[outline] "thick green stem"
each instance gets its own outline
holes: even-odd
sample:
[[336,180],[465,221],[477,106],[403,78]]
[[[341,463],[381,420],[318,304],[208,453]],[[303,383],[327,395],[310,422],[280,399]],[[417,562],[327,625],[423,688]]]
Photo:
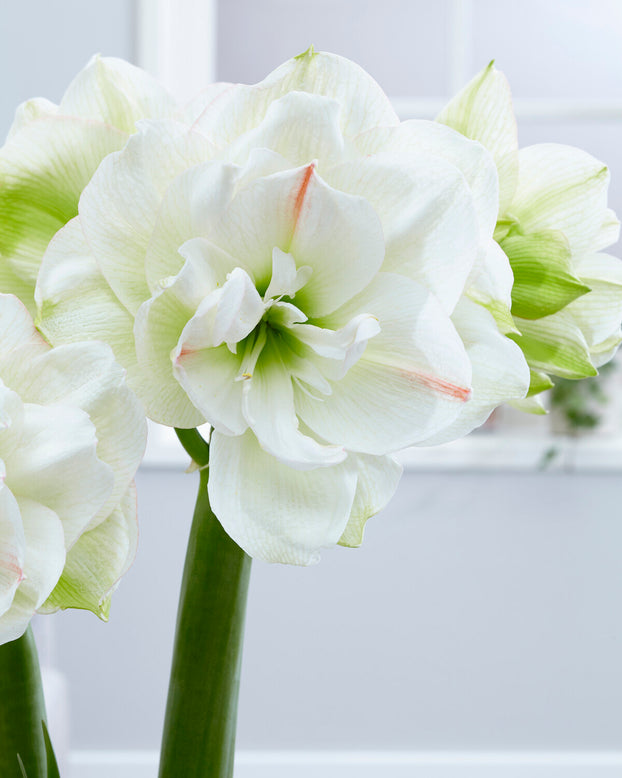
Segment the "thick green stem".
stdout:
[[224,531],[211,510],[207,492],[208,470],[208,446],[200,437],[178,431],[181,442],[201,468],[199,489],[188,546],[181,592],[159,772],[160,778],[231,778],[233,770],[236,723],[245,612],[251,560]]
[[40,671],[36,646],[31,626],[21,638],[0,646],[0,777],[5,778],[22,778],[23,774],[17,756],[19,754],[28,778],[47,778],[47,754],[42,723],[46,718]]

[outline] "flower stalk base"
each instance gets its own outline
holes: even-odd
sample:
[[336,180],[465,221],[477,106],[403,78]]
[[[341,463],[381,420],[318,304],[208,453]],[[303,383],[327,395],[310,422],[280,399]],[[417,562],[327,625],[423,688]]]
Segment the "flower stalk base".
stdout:
[[201,469],[199,489],[188,546],[182,585],[160,763],[159,778],[229,778],[233,775],[235,736],[245,613],[251,560],[224,531],[211,509],[207,492],[209,448],[196,431],[179,430],[178,435],[183,445]]
[[[23,778],[24,774],[29,778],[48,778],[46,746],[42,724],[46,718],[44,699],[37,651],[32,629],[28,627],[24,635],[18,639],[0,646],[0,775],[4,778]],[[20,765],[18,754],[23,766],[23,771]]]

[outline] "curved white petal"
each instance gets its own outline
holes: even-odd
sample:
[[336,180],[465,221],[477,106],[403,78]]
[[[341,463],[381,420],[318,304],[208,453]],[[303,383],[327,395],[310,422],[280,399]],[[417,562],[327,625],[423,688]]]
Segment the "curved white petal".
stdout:
[[180,350],[175,352],[173,366],[173,374],[196,408],[214,428],[226,434],[237,435],[242,434],[249,426],[242,413],[242,402],[243,382],[239,380],[241,357],[232,353],[225,344],[219,347],[187,352]]
[[383,455],[423,440],[440,431],[457,417],[470,394],[471,366],[462,342],[451,321],[434,297],[414,280],[382,272],[366,290],[329,317],[322,320],[322,326],[337,327],[362,312],[377,317],[381,332],[370,340],[363,355],[341,380],[333,383],[331,395],[319,400],[296,388],[296,408],[300,417],[315,432],[328,441],[339,443],[354,452]]
[[[204,240],[201,236],[209,236],[213,225],[222,215],[233,197],[242,172],[238,166],[217,162],[207,162],[184,171],[173,180],[164,193],[145,256],[145,271],[148,284],[152,292],[168,277],[176,275],[181,269],[188,254],[181,249],[192,242]],[[233,269],[235,263],[230,263],[228,270]],[[212,246],[212,256],[216,249]]]
[[392,457],[377,457],[351,454],[351,459],[356,463],[358,476],[355,497],[348,523],[339,541],[340,546],[358,547],[362,544],[366,521],[384,508],[396,491],[403,469],[401,465]]
[[24,304],[12,295],[0,294],[0,343],[2,347],[0,358],[17,348],[27,346],[33,352],[44,353],[49,350],[49,346],[35,329],[33,322]]
[[530,371],[521,349],[511,340],[500,333],[493,317],[485,308],[467,299],[462,299],[455,310],[452,319],[465,345],[472,367],[472,394],[469,402],[465,403],[460,414],[454,422],[438,434],[425,441],[424,445],[435,445],[462,437],[483,423],[497,406],[507,402],[523,399],[528,391],[530,382]]
[[347,454],[340,445],[324,445],[300,431],[294,403],[294,389],[291,375],[283,361],[279,347],[275,340],[277,336],[269,335],[251,378],[245,382],[243,394],[243,414],[264,450],[288,466],[303,469],[334,465],[343,461]]
[[[2,640],[1,634],[2,616],[10,607],[18,587],[22,580],[26,549],[25,540],[21,516],[17,502],[7,485],[3,483],[0,486],[0,644]],[[4,478],[4,463],[0,462],[2,469],[2,478]]]
[[13,136],[29,123],[38,119],[48,116],[53,116],[59,114],[59,106],[45,98],[32,98],[22,103],[17,107],[14,120],[9,130],[6,141],[10,140]]
[[25,403],[21,445],[12,451],[6,481],[19,504],[24,497],[39,502],[56,513],[61,519],[67,549],[73,544],[102,506],[113,488],[114,478],[111,468],[97,458],[95,430],[86,413],[78,408],[62,405],[41,406]]
[[236,85],[223,88],[196,121],[198,127],[221,146],[231,142],[261,123],[272,101],[290,92],[307,92],[331,98],[341,105],[340,124],[344,136],[351,137],[371,127],[398,124],[399,120],[389,100],[378,85],[364,70],[354,63],[336,55],[310,50],[283,64],[255,86]]
[[302,92],[290,92],[270,104],[264,118],[257,127],[241,136],[226,149],[226,158],[239,164],[246,164],[252,149],[265,148],[275,151],[288,160],[291,167],[298,167],[317,160],[319,169],[324,170],[340,161],[344,153],[344,141],[339,123],[341,112],[340,103],[319,95]]
[[620,236],[620,222],[613,210],[608,208],[605,212],[603,220],[598,234],[591,248],[592,252],[599,252],[617,242]]
[[509,332],[515,330],[511,314],[512,300],[512,289],[514,281],[513,273],[508,258],[497,242],[491,239],[488,245],[488,250],[483,253],[476,269],[472,275],[467,286],[466,295],[471,299],[488,309],[495,319],[499,328],[504,332]]
[[59,108],[60,113],[94,119],[113,126],[128,133],[134,132],[136,121],[146,118],[172,118],[177,110],[175,102],[163,86],[145,71],[119,58],[95,55],[81,72],[76,76],[67,89],[61,101]]
[[114,294],[98,267],[84,238],[78,216],[57,233],[50,243],[42,262],[35,293],[38,310],[38,325],[43,333],[53,345],[57,345],[86,340],[103,340],[112,348],[116,360],[127,370],[130,383],[134,380],[136,373],[136,355],[133,331],[134,319]]
[[[19,388],[22,401],[44,405],[56,404],[85,411],[94,427],[97,440],[96,457],[111,468],[114,478],[114,484],[107,498],[92,521],[93,525],[104,519],[125,493],[143,456],[146,442],[146,424],[142,407],[125,382],[125,371],[116,363],[109,347],[102,342],[66,344],[34,356],[23,349],[15,353],[13,359],[0,361],[4,381],[11,386]],[[63,520],[65,515],[57,509]]]
[[242,436],[230,437],[217,432],[212,433],[210,452],[210,474],[208,488],[212,508],[227,533],[251,556],[270,562],[304,565],[317,563],[321,548],[334,545],[342,536],[352,509],[357,481],[357,466],[349,459],[338,465],[306,471],[295,470],[279,462],[261,449],[253,433],[248,431]]
[[497,170],[491,154],[479,143],[469,139],[452,129],[438,123],[424,120],[407,120],[394,127],[383,127],[373,128],[353,140],[360,155],[392,153],[407,159],[411,155],[419,159],[424,158],[428,165],[434,165],[435,161],[441,160],[454,166],[462,173],[470,189],[478,219],[481,241],[486,242],[491,236],[495,226],[499,209],[499,188]]
[[109,126],[87,119],[55,115],[43,117],[28,123],[15,133],[0,151],[0,254],[18,276],[30,283],[33,291],[41,259],[50,240],[63,225],[77,214],[79,197],[101,160],[108,154],[121,148],[127,140],[127,134]]
[[517,185],[518,165],[517,156],[518,148],[517,127],[512,104],[510,87],[504,74],[494,68],[494,64],[490,63],[487,67],[472,79],[448,104],[437,117],[437,121],[449,126],[469,138],[478,141],[492,153],[499,173],[499,215],[504,214],[510,205]]
[[52,510],[28,498],[19,498],[18,503],[24,530],[26,545],[26,555],[24,569],[24,577],[14,597],[10,608],[0,618],[0,644],[19,638],[25,631],[33,615],[54,588],[62,571],[65,559],[65,548],[62,525],[60,519]]
[[334,309],[362,289],[376,273],[382,262],[384,247],[380,223],[371,206],[364,199],[339,192],[326,185],[311,165],[255,180],[239,192],[209,235],[209,240],[229,253],[250,276],[261,293],[268,288],[271,277],[274,247],[295,257],[297,267],[308,266],[313,271],[304,287],[296,295],[296,303],[309,317],[322,315]]
[[108,156],[102,163],[80,199],[79,211],[86,240],[103,274],[118,298],[132,314],[151,295],[145,276],[145,255],[156,220],[159,206],[167,187],[176,176],[185,170],[210,158],[213,147],[206,138],[183,125],[170,121],[145,121],[130,139],[122,152]]
[[309,166],[296,193],[293,205],[295,222],[293,236],[288,250],[295,258],[298,266],[309,266],[312,271],[306,285],[296,293],[296,304],[309,318],[322,316],[334,310],[364,288],[378,271],[383,263],[384,247],[382,228],[377,215],[366,199],[346,194],[326,185]]
[[599,236],[607,210],[607,193],[610,175],[604,164],[580,149],[558,144],[547,143],[530,146],[520,150],[518,187],[511,207],[511,213],[520,223],[523,232],[536,232],[549,229],[562,231],[569,242],[573,253],[578,254],[591,251]]
[[575,264],[575,271],[584,283],[589,286],[591,291],[568,305],[564,310],[569,313],[580,328],[587,341],[590,349],[605,341],[618,330],[622,321],[622,261],[615,257],[601,253],[584,255]]
[[162,424],[184,428],[196,427],[206,420],[193,404],[173,373],[172,353],[187,322],[194,314],[193,308],[187,304],[184,287],[194,280],[200,279],[193,271],[192,263],[188,262],[182,271],[168,288],[162,290],[144,303],[137,311],[134,330],[139,368],[139,375],[134,387],[150,418]]
[[107,622],[110,606],[110,598],[120,579],[130,567],[135,556],[138,537],[138,529],[136,517],[136,491],[133,482],[118,505],[102,523],[83,534],[68,552],[62,574],[50,596],[38,610],[47,613],[70,607],[90,610]]
[[229,273],[224,284],[210,291],[201,302],[196,312],[185,327],[180,337],[178,351],[190,352],[218,346],[224,343],[231,344],[232,350],[237,343],[250,334],[260,321],[265,311],[264,303],[248,274],[242,268],[236,267]]
[[199,117],[209,108],[214,106],[219,98],[224,94],[234,88],[235,85],[229,82],[216,82],[209,85],[181,107],[178,112],[178,119],[183,122],[190,124],[194,124]]
[[332,187],[364,197],[373,207],[380,219],[385,241],[384,271],[400,273],[420,282],[432,291],[448,313],[452,311],[463,290],[476,258],[480,241],[477,217],[471,193],[461,172],[453,165],[439,158],[391,153],[377,153],[369,159],[348,162],[329,171],[328,176]]

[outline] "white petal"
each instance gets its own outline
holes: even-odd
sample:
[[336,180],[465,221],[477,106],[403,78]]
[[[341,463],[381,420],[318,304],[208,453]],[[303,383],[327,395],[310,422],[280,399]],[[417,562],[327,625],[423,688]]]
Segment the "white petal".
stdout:
[[135,487],[132,483],[120,503],[105,520],[95,528],[82,534],[68,553],[62,574],[55,588],[39,611],[49,613],[61,608],[77,608],[90,610],[101,618],[107,621],[110,605],[110,598],[123,574],[128,570],[135,556],[138,534]]
[[48,351],[50,347],[35,329],[32,319],[24,305],[13,295],[0,294],[0,342],[2,346],[2,353],[6,354],[16,348],[27,346],[33,351],[44,353]]
[[171,118],[177,110],[175,102],[162,85],[143,70],[121,59],[96,55],[74,79],[63,96],[59,109],[61,113],[95,119],[118,128],[128,133],[134,132],[136,121],[146,118]]
[[2,373],[6,384],[19,389],[22,401],[44,405],[56,404],[85,411],[94,427],[97,438],[97,457],[112,469],[115,485],[93,520],[93,524],[103,520],[118,503],[133,478],[144,453],[146,441],[146,424],[142,407],[125,383],[125,371],[115,362],[110,347],[100,342],[67,344],[50,350],[33,358],[23,349],[17,352],[14,359],[2,361]]
[[480,143],[472,141],[450,128],[434,122],[423,120],[408,120],[395,127],[380,127],[365,133],[355,139],[356,147],[361,155],[385,153],[394,153],[404,158],[410,155],[427,158],[429,165],[439,160],[454,166],[462,173],[471,191],[478,219],[481,241],[487,241],[494,230],[499,208],[499,187],[496,167],[492,156]]
[[579,326],[591,348],[605,341],[617,331],[622,321],[622,260],[606,254],[599,253],[586,255],[576,262],[575,271],[582,281],[590,287],[591,291],[568,305],[565,309]]
[[326,185],[314,172],[314,166],[310,166],[256,180],[240,191],[209,236],[210,241],[228,252],[251,277],[260,293],[267,289],[271,278],[273,249],[277,247],[295,258],[297,267],[310,266],[313,272],[306,284],[296,295],[296,303],[310,318],[331,311],[362,289],[378,270],[382,262],[384,245],[380,223],[372,208],[364,199],[339,192]]
[[297,266],[309,266],[313,270],[306,284],[296,295],[295,303],[310,318],[324,315],[334,310],[364,288],[381,267],[384,254],[384,241],[380,220],[369,203],[361,197],[345,194],[326,185],[309,166],[307,175],[300,184],[294,203],[295,227],[288,251],[296,258]]
[[107,499],[113,487],[114,478],[111,468],[97,458],[95,430],[86,413],[80,409],[61,405],[42,406],[25,403],[21,446],[12,452],[6,482],[19,502],[24,497],[37,501],[54,511],[61,518],[67,549],[72,545]]
[[303,469],[333,465],[343,461],[346,457],[346,453],[341,446],[329,446],[321,444],[311,437],[299,431],[299,424],[294,407],[294,394],[291,375],[283,361],[274,335],[269,335],[252,377],[245,382],[243,397],[243,413],[249,425],[257,437],[261,446],[265,451],[291,467]]
[[455,421],[438,434],[425,441],[425,445],[435,445],[462,437],[483,423],[497,406],[510,401],[523,399],[528,391],[530,380],[529,368],[521,350],[515,343],[500,333],[493,317],[485,308],[465,298],[457,306],[452,319],[465,345],[472,367],[472,395]]
[[403,470],[402,466],[392,457],[375,457],[363,455],[351,455],[351,459],[356,463],[358,472],[357,487],[354,501],[348,523],[339,541],[339,545],[357,547],[362,544],[365,525],[367,520],[383,509],[395,493]]
[[[192,403],[174,375],[171,353],[177,346],[180,335],[195,310],[185,302],[184,287],[189,280],[200,278],[193,271],[192,261],[188,261],[184,269],[168,288],[162,290],[142,305],[137,312],[134,329],[139,367],[139,379],[135,384],[135,390],[145,407],[148,416],[159,423],[184,428],[194,427],[204,423],[205,419]],[[182,294],[177,294],[178,286],[182,288]]]
[[224,285],[206,297],[193,318],[184,329],[179,342],[187,350],[195,350],[207,347],[215,347],[224,343],[236,344],[250,334],[260,321],[265,311],[264,304],[248,274],[240,268],[235,268],[229,275]]
[[271,562],[306,565],[318,562],[321,548],[334,545],[342,535],[351,512],[357,483],[357,466],[349,460],[335,466],[307,471],[295,470],[279,462],[260,448],[254,435],[249,430],[244,436],[230,437],[216,432],[212,435],[210,453],[210,475],[208,489],[212,508],[227,533],[251,556]]
[[[9,609],[22,578],[25,559],[25,540],[21,516],[17,502],[6,484],[2,483],[0,487],[0,642],[2,642],[2,615]],[[4,471],[4,464],[0,462]]]
[[[213,223],[219,219],[233,197],[243,171],[236,166],[215,161],[189,168],[174,179],[164,194],[145,256],[145,269],[147,281],[152,292],[168,277],[176,275],[181,269],[187,253],[181,249],[194,241],[204,240],[200,236],[209,236]],[[229,263],[228,272],[234,267],[236,263]]]
[[85,340],[103,340],[111,346],[116,359],[128,372],[132,379],[136,372],[136,357],[133,330],[134,319],[113,293],[94,260],[84,238],[79,218],[76,217],[57,233],[50,243],[43,259],[35,293],[39,314],[37,322],[41,330],[53,345]]
[[339,380],[345,375],[352,365],[356,363],[365,350],[369,339],[376,336],[381,331],[376,317],[369,314],[358,314],[343,327],[336,331],[306,324],[292,328],[292,333],[300,342],[305,344],[318,355],[334,362],[334,367],[329,368],[327,375],[333,380]]
[[450,314],[463,291],[476,257],[479,243],[479,229],[472,195],[460,171],[454,166],[437,157],[409,156],[392,152],[377,154],[368,159],[343,164],[329,172],[330,183],[338,189],[364,197],[373,207],[380,219],[386,245],[383,271],[400,273],[420,282],[432,291]]
[[332,394],[321,401],[313,398],[296,389],[296,410],[307,425],[326,440],[344,445],[348,450],[376,455],[384,455],[425,439],[441,430],[456,418],[470,393],[471,366],[461,340],[449,318],[432,295],[414,280],[382,272],[365,291],[322,322],[323,326],[337,328],[342,320],[348,321],[356,315],[364,312],[377,317],[381,332],[370,340],[363,355],[341,380],[332,383]]
[[217,100],[225,93],[236,86],[228,82],[216,82],[209,85],[179,109],[178,116],[180,121],[190,124],[194,124],[201,114],[209,108],[213,107]]
[[32,98],[20,104],[16,110],[14,120],[9,130],[7,137],[7,141],[11,138],[25,126],[31,122],[44,117],[57,115],[60,107],[45,98]]
[[592,251],[597,252],[607,248],[618,241],[620,236],[620,223],[613,210],[608,208],[605,212],[602,224],[596,239],[591,248]]
[[344,156],[344,143],[339,124],[341,109],[339,103],[321,96],[300,92],[292,92],[272,102],[260,124],[254,129],[244,134],[226,150],[226,158],[239,164],[246,164],[251,151],[256,148],[265,148],[275,151],[288,160],[291,167],[298,167],[316,160],[322,170],[335,164]]
[[155,223],[159,206],[167,187],[175,177],[186,169],[206,160],[211,156],[212,146],[206,138],[182,125],[169,121],[148,121],[141,123],[139,132],[132,136],[122,152],[107,157],[102,163],[80,199],[80,216],[87,241],[105,277],[117,296],[130,312],[135,313],[141,303],[151,296],[145,276],[145,255]]
[[240,372],[241,356],[232,353],[225,344],[219,347],[187,352],[176,349],[173,355],[173,372],[178,382],[197,409],[214,428],[226,434],[239,435],[247,429],[248,425],[242,413],[242,401],[243,383],[238,378]]
[[497,242],[491,239],[488,245],[488,250],[482,254],[467,286],[466,294],[471,299],[488,309],[495,318],[500,329],[505,332],[515,330],[511,315],[512,300],[511,296],[514,279],[512,270],[508,258]]
[[607,192],[609,181],[609,172],[603,164],[582,150],[573,147],[556,144],[539,144],[519,150],[519,175],[518,186],[511,210],[512,215],[519,221],[523,232],[535,232],[548,229],[561,230],[569,241],[572,252],[578,254],[591,251],[598,238],[607,210]]
[[114,128],[87,119],[59,116],[47,116],[27,124],[8,141],[0,151],[0,254],[18,276],[34,285],[42,257],[50,240],[63,225],[77,214],[79,197],[102,159],[123,146],[127,139],[126,134]]
[[469,138],[478,141],[492,153],[499,173],[500,194],[499,199],[499,214],[503,215],[510,206],[515,191],[518,171],[517,158],[518,145],[516,120],[513,109],[510,88],[505,75],[495,69],[492,62],[488,67],[483,70],[456,95],[437,117],[437,121],[447,125]]
[[255,86],[235,85],[220,91],[217,98],[210,103],[196,123],[199,128],[220,145],[224,145],[257,126],[263,119],[271,103],[288,92],[307,92],[331,98],[342,106],[340,122],[344,136],[351,137],[371,127],[398,124],[399,120],[389,100],[378,85],[364,70],[354,63],[336,55],[309,50],[285,63]]
[[62,525],[58,517],[54,512],[32,500],[21,498],[18,502],[24,527],[27,549],[23,580],[16,593],[11,606],[0,618],[0,644],[16,639],[24,633],[35,611],[43,602],[55,586],[62,571],[65,559],[65,551]]
[[312,268],[305,266],[297,269],[295,260],[293,256],[282,251],[278,247],[274,247],[272,257],[272,275],[270,283],[264,295],[265,299],[282,296],[288,296],[293,298],[297,291],[304,286],[309,279],[313,272]]

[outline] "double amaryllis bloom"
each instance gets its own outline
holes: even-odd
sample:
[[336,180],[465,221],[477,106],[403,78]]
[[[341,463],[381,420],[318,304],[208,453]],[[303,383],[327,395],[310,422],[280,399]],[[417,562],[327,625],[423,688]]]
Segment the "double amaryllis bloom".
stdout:
[[461,436],[483,421],[500,402],[525,396],[530,374],[520,349],[509,338],[512,276],[507,259],[492,238],[499,206],[495,163],[483,147],[434,122],[399,122],[385,95],[368,75],[346,59],[309,51],[282,66],[256,87],[216,85],[190,107],[185,122],[143,121],[122,151],[106,156],[80,198],[79,215],[56,235],[46,252],[36,292],[41,330],[56,344],[86,338],[107,340],[152,420],[187,429],[207,421],[212,425],[209,488],[212,507],[227,532],[250,556],[302,565],[315,561],[322,546],[360,544],[365,521],[385,504],[395,489],[401,470],[390,454],[406,446],[438,442]]
[[183,111],[142,72],[116,60],[94,60],[72,84],[59,107],[37,100],[23,106],[0,158],[0,283],[32,308],[35,278],[39,328],[54,345],[90,339],[107,341],[152,420],[180,428],[211,424],[210,503],[229,535],[253,557],[305,565],[316,560],[323,546],[360,544],[366,520],[384,506],[395,489],[401,471],[391,454],[407,446],[441,443],[468,433],[504,401],[534,409],[534,396],[551,383],[548,373],[576,377],[595,373],[595,366],[610,358],[619,340],[622,281],[618,261],[596,252],[615,238],[617,221],[606,207],[607,170],[581,151],[548,146],[517,151],[515,123],[505,81],[490,67],[444,110],[440,122],[399,121],[386,96],[364,71],[341,57],[309,51],[289,61],[256,86],[215,84]]
[[509,259],[513,272],[512,309],[516,330],[511,336],[521,347],[531,368],[531,382],[528,399],[513,403],[526,410],[544,412],[537,395],[552,386],[550,375],[573,379],[597,375],[597,368],[611,359],[622,340],[622,262],[601,251],[619,240],[619,222],[607,205],[609,173],[604,164],[580,149],[558,144],[538,144],[519,150],[509,85],[503,74],[491,63],[456,96],[438,117],[439,121],[482,143],[492,153],[498,169],[500,188],[499,214],[494,236]]
[[115,362],[111,351],[104,343],[76,343],[52,349],[38,334],[25,307],[12,295],[0,295],[0,644],[21,637],[35,611],[46,612],[69,607],[88,609],[107,619],[111,592],[133,559],[137,539],[135,493],[132,479],[144,452],[146,432],[142,408],[125,383],[124,372]]

